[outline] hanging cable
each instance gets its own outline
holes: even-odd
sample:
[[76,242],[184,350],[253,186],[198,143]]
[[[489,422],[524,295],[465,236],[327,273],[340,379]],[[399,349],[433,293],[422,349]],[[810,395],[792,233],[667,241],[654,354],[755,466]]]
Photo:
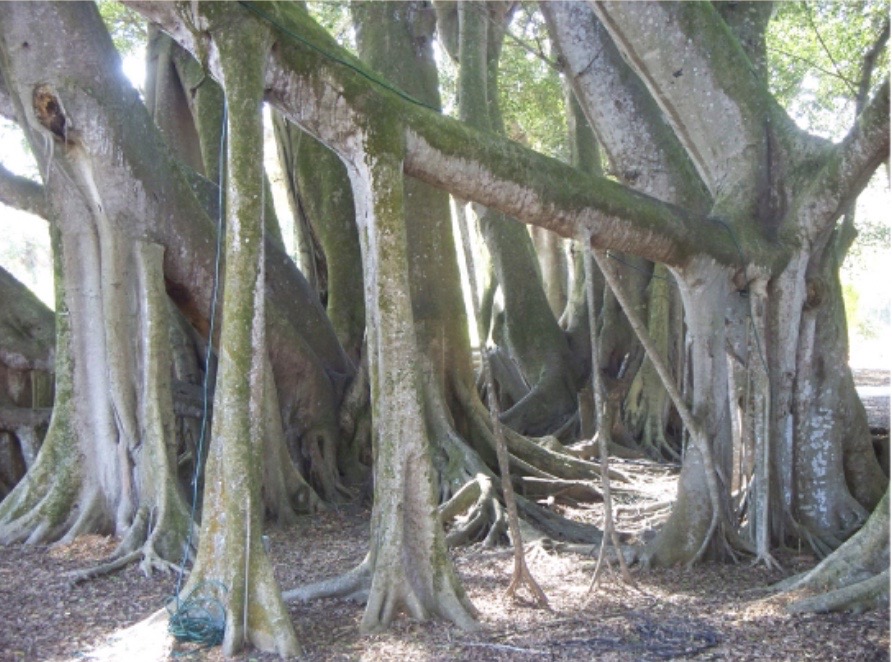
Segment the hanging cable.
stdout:
[[215,646],[222,641],[225,625],[225,609],[221,601],[217,598],[203,596],[205,587],[216,586],[225,594],[227,588],[218,582],[204,582],[195,587],[185,599],[180,598],[186,566],[193,544],[201,469],[208,429],[210,405],[210,380],[216,317],[220,280],[223,233],[225,229],[225,155],[227,134],[228,108],[224,97],[218,161],[218,201],[214,272],[211,296],[209,326],[204,365],[205,370],[202,389],[202,413],[200,430],[195,453],[189,531],[178,573],[175,591],[175,609],[170,615],[168,630],[178,641],[188,643],[200,643],[207,647]]

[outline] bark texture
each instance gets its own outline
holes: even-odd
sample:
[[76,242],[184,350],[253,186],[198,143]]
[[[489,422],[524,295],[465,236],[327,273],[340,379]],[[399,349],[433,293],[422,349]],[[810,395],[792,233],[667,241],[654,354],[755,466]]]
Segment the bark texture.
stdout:
[[[264,228],[263,129],[261,112],[262,82],[268,44],[268,31],[250,22],[217,36],[216,43],[227,93],[226,216],[224,293],[220,336],[218,382],[215,397],[215,415],[205,472],[206,478],[202,511],[202,526],[196,561],[185,590],[187,595],[212,579],[226,587],[222,600],[226,613],[223,652],[233,656],[249,643],[261,650],[278,652],[282,657],[299,653],[293,626],[273,574],[272,565],[261,543],[263,516],[259,465],[263,448],[264,393],[267,357],[264,300]],[[201,16],[212,25],[221,19],[218,8],[207,8]]]

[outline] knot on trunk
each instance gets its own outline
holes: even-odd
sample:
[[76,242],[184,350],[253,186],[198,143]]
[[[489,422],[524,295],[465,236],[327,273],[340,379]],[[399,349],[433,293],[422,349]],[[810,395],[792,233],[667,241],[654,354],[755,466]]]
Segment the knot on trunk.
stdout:
[[804,310],[812,310],[818,308],[823,304],[826,294],[827,286],[821,278],[810,278],[806,284],[806,299],[804,305]]

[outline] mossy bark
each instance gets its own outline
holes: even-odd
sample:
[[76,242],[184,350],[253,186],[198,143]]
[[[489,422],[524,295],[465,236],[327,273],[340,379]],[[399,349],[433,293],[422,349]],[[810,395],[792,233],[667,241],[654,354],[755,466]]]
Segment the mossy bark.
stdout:
[[[806,289],[806,267],[825,232],[888,152],[888,85],[882,87],[844,142],[834,149],[797,131],[748,67],[746,54],[709,4],[647,4],[632,10],[620,3],[597,5],[597,12],[611,12],[609,29],[670,120],[673,129],[707,186],[706,207],[713,205],[721,223],[705,223],[704,207],[687,201],[679,208],[630,191],[627,187],[585,175],[492,136],[470,130],[373,83],[280,32],[267,77],[268,99],[345,158],[356,135],[351,126],[361,125],[371,112],[405,120],[403,170],[468,198],[512,213],[526,222],[553,228],[568,236],[578,236],[580,228],[592,231],[592,245],[630,252],[685,270],[693,257],[707,255],[728,270],[728,281],[744,292],[755,270],[768,272],[767,363],[771,372],[771,453],[778,449],[776,470],[792,465],[793,414],[800,324]],[[357,67],[363,65],[344,53],[296,7],[269,6],[278,20]],[[148,8],[178,32],[185,44],[197,37],[183,30],[182,5],[148,4]],[[773,516],[772,529],[791,513],[793,471],[771,496],[781,507]],[[727,403],[716,398],[707,414],[717,421],[726,413]],[[717,99],[714,112],[702,113],[705,98]],[[246,19],[248,7],[232,5],[231,11]],[[646,25],[649,19],[661,22],[662,29],[655,32]],[[704,75],[689,75],[693,66]]]
[[[45,453],[35,463],[28,493],[11,501],[6,520],[15,531],[7,539],[49,540],[70,539],[83,532],[117,533],[123,540],[113,556],[122,558],[137,550],[151,563],[156,554],[179,559],[189,520],[170,472],[171,451],[162,438],[172,426],[169,389],[152,387],[144,391],[155,357],[151,348],[140,345],[151,325],[167,323],[165,306],[134,304],[159,285],[160,271],[147,269],[141,278],[142,230],[131,199],[107,169],[127,146],[117,142],[120,130],[92,121],[137,100],[135,90],[121,90],[114,81],[82,85],[96,71],[112,67],[119,61],[96,9],[90,5],[46,5],[4,7],[3,55],[4,74],[26,134],[39,161],[57,235],[53,240],[65,293],[59,297],[60,352],[68,363],[58,377],[62,386]],[[47,22],[57,25],[74,40],[92,45],[81,61],[71,61],[63,43],[31,33]],[[29,39],[46,46],[31,53],[23,44]],[[164,514],[148,526],[145,513],[155,510]]]
[[45,433],[53,397],[52,388],[55,350],[54,313],[23,284],[0,266],[0,306],[5,311],[0,324],[0,431],[0,501],[13,488],[33,463]]
[[55,328],[55,402],[46,437],[29,471],[28,479],[19,483],[16,487],[0,504],[0,544],[23,541],[32,545],[59,538],[71,523],[72,508],[77,502],[83,476],[83,461],[80,441],[75,424],[75,412],[70,320],[68,316],[62,267],[63,262],[61,237],[58,228],[52,228],[51,235],[54,251],[54,276],[58,316]]
[[324,296],[326,313],[346,353],[354,363],[358,363],[362,346],[364,317],[360,247],[355,223],[355,212],[349,180],[344,165],[336,154],[277,114],[273,119],[279,155],[286,175],[286,184],[295,218],[303,217],[307,225],[304,251],[308,252],[305,269],[316,271],[317,288]]
[[[264,188],[262,167],[263,135],[261,105],[268,38],[266,31],[250,23],[217,35],[216,41],[228,96],[225,271],[215,412],[207,461],[201,535],[196,560],[185,594],[209,580],[220,581],[227,589],[222,600],[227,614],[222,650],[231,656],[249,643],[261,650],[275,651],[283,656],[296,654],[299,649],[291,620],[273,575],[272,565],[261,543],[263,512],[259,468],[263,434],[265,369],[267,360],[264,307]],[[220,19],[219,6],[206,8],[205,18],[212,23]]]
[[[280,459],[286,458],[281,450],[273,448],[273,440],[287,444],[298,467],[281,467],[282,471],[296,476],[301,472],[326,499],[338,500],[342,493],[338,476],[331,470],[336,462],[338,435],[336,407],[354,370],[350,357],[346,356],[314,290],[286,254],[268,183],[265,180],[264,215],[268,260],[267,295],[279,302],[269,306],[267,317],[271,339],[270,355],[275,377],[274,388],[281,393],[280,401],[283,434],[267,438],[271,451]],[[200,61],[165,34],[153,34],[150,46],[146,102],[165,141],[194,187],[199,189],[208,214],[216,215],[220,197],[215,185],[219,181],[221,134],[223,119],[223,90],[208,70],[208,63]],[[194,282],[169,282],[170,294],[200,332],[206,332],[208,309],[198,303],[204,293]],[[268,494],[271,506],[285,519],[295,516],[281,510],[294,497],[279,490],[278,494]],[[302,502],[313,503],[317,498],[308,492],[305,479],[300,478],[297,488]],[[196,176],[190,168],[207,175],[210,182]],[[289,287],[277,287],[279,282],[289,282]],[[210,289],[210,281],[197,281]],[[293,306],[295,295],[300,301],[300,306]]]
[[[844,365],[845,357],[829,348],[836,344],[838,323],[814,324],[817,313],[806,311],[811,274],[821,262],[821,231],[833,217],[831,206],[845,199],[843,178],[853,182],[861,168],[870,169],[872,161],[862,153],[857,165],[841,166],[859,150],[854,147],[872,128],[875,115],[867,111],[851,135],[852,147],[842,146],[830,158],[824,144],[796,129],[764,88],[764,74],[738,76],[764,53],[763,32],[767,16],[761,10],[732,24],[730,33],[710,5],[648,5],[635,12],[620,4],[594,6],[614,42],[647,87],[647,93],[663,109],[675,134],[709,191],[699,198],[713,204],[712,217],[722,221],[714,226],[733,237],[739,248],[742,271],[734,275],[735,287],[747,295],[766,253],[750,242],[753,230],[769,239],[780,238],[785,230],[799,232],[808,244],[792,252],[790,259],[777,261],[761,306],[767,310],[767,333],[736,358],[745,362],[755,384],[761,384],[760,370],[770,369],[770,434],[762,435],[760,462],[751,487],[756,495],[749,503],[752,520],[760,519],[759,529],[770,522],[774,544],[783,543],[790,529],[815,541],[820,549],[823,536],[831,547],[843,528],[857,522],[859,505],[849,496],[843,480],[842,439],[834,416],[818,416],[817,386],[835,382],[833,387],[820,390],[836,402],[845,385],[821,367],[815,350],[818,335],[825,337],[833,364]],[[843,175],[838,187],[825,201],[805,172]],[[729,307],[727,322],[733,334],[746,334],[750,323],[747,306]],[[694,111],[695,100],[705,98],[739,116],[731,133],[724,123],[728,113]],[[581,68],[579,58],[569,60],[576,66],[575,87],[584,93],[586,80],[597,66]],[[696,208],[697,196],[691,198],[692,189],[680,185],[675,189],[685,207]],[[761,410],[743,414],[763,417],[768,388],[748,404]],[[852,458],[864,458],[865,434],[860,434]],[[715,419],[727,414],[719,399],[709,406]],[[602,124],[614,114],[608,108],[592,121]],[[571,43],[578,33],[565,27],[564,40]],[[844,395],[841,414],[851,409],[852,398]],[[656,34],[647,27],[655,20],[665,27]],[[877,480],[873,487],[858,485],[875,499]],[[812,511],[829,513],[824,520],[809,515]],[[562,13],[562,6],[547,9],[546,14]],[[767,545],[760,544],[760,556],[767,559]],[[798,513],[796,502],[801,499],[806,509]],[[660,58],[650,58],[646,52],[661,52]],[[691,284],[679,282],[684,295]],[[716,459],[726,464],[727,451]],[[662,154],[652,148],[640,154]],[[601,95],[615,102],[617,94]],[[589,95],[589,108],[598,98]],[[813,378],[813,367],[822,371]],[[726,14],[737,8],[722,8]],[[663,172],[682,171],[671,167]]]
[[372,631],[388,624],[402,608],[421,620],[435,614],[469,630],[475,628],[475,610],[466,598],[447,553],[442,528],[436,513],[437,504],[435,478],[425,421],[422,391],[417,364],[406,358],[418,355],[409,283],[402,178],[398,149],[400,141],[398,132],[373,128],[366,140],[366,151],[351,173],[360,224],[367,292],[366,305],[373,414],[375,497],[372,519],[372,539],[369,561],[372,573],[368,600],[361,627]]
[[[523,226],[492,210],[478,205],[475,210],[504,299],[505,348],[517,363],[530,389],[522,399],[502,414],[502,421],[523,434],[547,434],[563,424],[576,410],[576,390],[581,381],[564,335],[546,297],[536,254],[531,238]],[[481,130],[499,132],[502,122],[497,100],[498,88],[496,77],[503,30],[497,21],[506,17],[495,15],[502,9],[497,7],[491,17],[489,7],[482,3],[463,3],[459,8],[459,84],[460,116],[466,123]]]

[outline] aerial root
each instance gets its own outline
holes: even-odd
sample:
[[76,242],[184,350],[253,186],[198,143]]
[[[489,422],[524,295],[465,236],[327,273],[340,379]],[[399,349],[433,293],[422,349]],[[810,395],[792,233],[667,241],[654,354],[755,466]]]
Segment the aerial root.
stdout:
[[740,561],[740,555],[754,555],[756,552],[753,546],[741,537],[734,528],[728,525],[723,517],[713,510],[713,516],[708,530],[696,554],[687,562],[685,567],[689,570],[704,557],[710,543],[715,538],[721,546],[725,554],[736,563]]
[[758,554],[753,561],[752,565],[764,564],[765,568],[769,570],[773,570],[784,571],[783,565],[773,557],[770,552],[766,551],[765,552]]
[[547,610],[552,611],[549,602],[544,592],[530,572],[522,554],[515,554],[515,566],[511,581],[506,591],[505,596],[512,598],[515,602],[519,600],[517,593],[520,588],[524,586],[529,590],[538,606]]

